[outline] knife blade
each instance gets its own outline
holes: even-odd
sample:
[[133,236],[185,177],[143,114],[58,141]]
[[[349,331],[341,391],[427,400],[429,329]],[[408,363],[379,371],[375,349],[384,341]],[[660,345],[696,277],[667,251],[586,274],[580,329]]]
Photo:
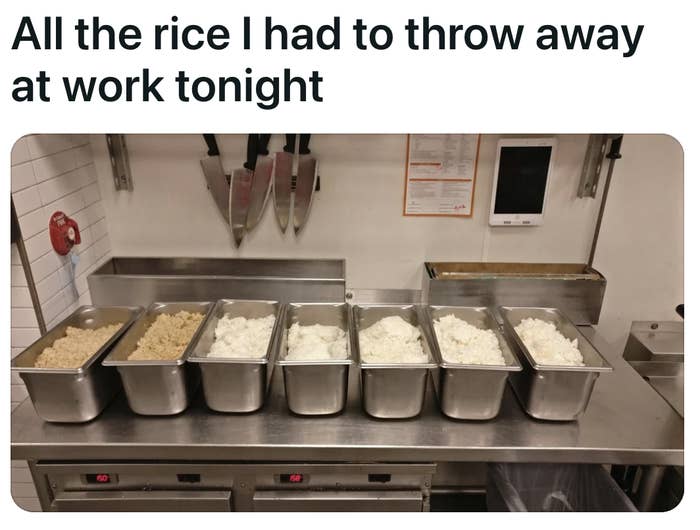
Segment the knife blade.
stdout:
[[273,200],[278,224],[283,234],[286,230],[289,222],[291,207],[291,195],[293,163],[296,139],[294,134],[286,134],[286,143],[282,151],[275,154],[274,170],[273,175]]
[[257,159],[258,141],[257,134],[249,134],[248,137],[246,162],[244,163],[244,167],[234,170],[231,182],[228,205],[228,214],[230,226],[236,247],[239,247],[246,233],[246,222],[250,201],[250,195],[254,172]]
[[274,160],[268,156],[268,146],[270,135],[259,135],[257,144],[258,150],[257,159],[251,187],[249,208],[246,220],[246,228],[249,232],[256,226],[262,217],[272,186],[272,179]]
[[208,187],[220,212],[227,222],[229,219],[228,202],[229,190],[230,186],[228,182],[223,168],[217,143],[214,134],[203,134],[204,139],[208,148],[207,157],[201,159],[200,162]]
[[299,158],[297,172],[296,188],[294,194],[293,221],[295,235],[299,233],[307,221],[312,203],[318,175],[317,170],[318,165],[316,160],[310,153],[308,146],[310,138],[309,134],[300,135]]
[[231,192],[229,196],[229,222],[236,247],[239,247],[246,233],[246,220],[250,199],[250,192],[253,176],[253,172],[246,168],[240,168],[233,171],[231,186]]

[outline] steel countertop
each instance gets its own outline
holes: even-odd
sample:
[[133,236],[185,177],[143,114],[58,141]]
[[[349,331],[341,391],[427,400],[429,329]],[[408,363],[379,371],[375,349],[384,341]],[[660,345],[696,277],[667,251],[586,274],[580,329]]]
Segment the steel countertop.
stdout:
[[363,413],[359,396],[359,374],[352,368],[347,408],[344,413],[333,417],[307,418],[292,415],[286,407],[281,370],[275,370],[272,387],[265,406],[256,413],[237,415],[216,413],[207,409],[200,391],[187,411],[172,417],[139,417],[130,411],[122,394],[96,419],[86,424],[49,424],[38,418],[28,398],[11,415],[11,458],[26,460],[120,460],[259,461],[451,462],[560,462],[683,465],[683,419],[618,355],[610,353],[609,347],[592,328],[581,328],[613,366],[614,372],[599,376],[588,408],[582,418],[574,422],[547,422],[535,420],[526,415],[508,385],[499,417],[485,422],[463,422],[451,420],[441,414],[430,384],[423,414],[411,420],[376,420]]

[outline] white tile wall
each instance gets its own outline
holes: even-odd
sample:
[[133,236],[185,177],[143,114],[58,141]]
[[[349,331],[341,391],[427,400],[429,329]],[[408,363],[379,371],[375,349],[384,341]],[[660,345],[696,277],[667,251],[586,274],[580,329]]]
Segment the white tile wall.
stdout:
[[26,162],[12,167],[11,172],[12,177],[11,182],[11,192],[16,192],[31,186],[36,182],[32,164],[31,162]]
[[13,308],[18,307],[22,308],[29,307],[29,308],[33,307],[32,304],[29,290],[26,286],[24,287],[11,287],[11,307]]
[[27,286],[27,281],[22,267],[18,265],[11,265],[11,286],[16,287]]
[[[11,354],[12,358],[18,354],[28,345],[40,336],[36,315],[31,300],[27,284],[16,247],[13,243],[11,254]],[[40,507],[26,462],[12,461],[11,476],[11,490],[12,496],[18,506],[29,511],[40,511]],[[21,380],[16,374],[12,374],[11,383],[11,411],[15,409],[27,396],[27,391]]]
[[38,325],[35,312],[33,308],[12,308],[11,313],[11,324],[12,328],[38,328]]
[[17,192],[13,192],[13,196],[16,212],[19,217],[38,208],[41,207],[41,199],[38,190],[35,186]]
[[[87,275],[110,257],[111,247],[88,135],[33,135],[20,138],[12,149],[11,162],[11,191],[44,318],[49,330],[81,305],[91,303],[87,283]],[[16,247],[13,244],[11,275],[11,351],[13,358],[40,336],[27,284]],[[75,247],[80,260],[75,269],[75,290],[72,285],[73,278],[69,259],[53,252],[48,234],[48,222],[51,215],[59,209],[77,222],[80,230],[81,244]],[[26,463],[12,462],[12,495],[18,505],[28,510],[40,510]],[[11,402],[13,411],[26,397],[27,391],[19,377],[12,375]]]
[[19,165],[26,162],[31,161],[31,156],[28,149],[27,140],[25,136],[16,142],[11,152],[11,163],[12,167]]
[[25,461],[13,461],[11,463],[11,493],[14,500],[18,506],[28,511],[41,511],[38,499],[36,495],[28,465]]

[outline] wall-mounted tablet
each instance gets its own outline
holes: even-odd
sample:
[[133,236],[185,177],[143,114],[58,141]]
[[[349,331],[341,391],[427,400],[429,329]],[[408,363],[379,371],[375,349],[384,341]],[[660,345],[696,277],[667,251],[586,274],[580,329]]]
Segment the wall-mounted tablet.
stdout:
[[493,226],[534,226],[543,224],[547,195],[556,148],[556,140],[552,138],[538,138],[516,139],[507,138],[498,141],[489,223]]

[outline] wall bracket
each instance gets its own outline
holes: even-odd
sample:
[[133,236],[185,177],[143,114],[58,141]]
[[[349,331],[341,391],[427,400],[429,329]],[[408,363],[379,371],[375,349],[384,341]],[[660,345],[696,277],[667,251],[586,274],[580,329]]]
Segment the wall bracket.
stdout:
[[129,191],[133,191],[133,183],[126,144],[125,135],[121,134],[106,134],[106,138],[114,180],[115,188],[118,192],[124,190]]
[[591,134],[589,139],[584,161],[577,194],[577,198],[595,198],[602,169],[606,154],[606,148],[609,136],[605,134]]

